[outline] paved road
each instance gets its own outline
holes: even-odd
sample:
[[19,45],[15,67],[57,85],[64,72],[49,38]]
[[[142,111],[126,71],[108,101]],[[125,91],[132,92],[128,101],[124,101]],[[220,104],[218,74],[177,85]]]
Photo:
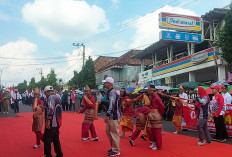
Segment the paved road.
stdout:
[[[175,127],[171,121],[163,121],[163,127],[164,131],[169,132],[173,132],[175,131]],[[27,112],[32,112],[32,106],[22,104],[21,102],[19,106],[19,111],[24,113]],[[194,137],[198,138],[198,134],[197,131],[192,130],[188,130],[186,131],[182,131],[182,133],[180,134],[187,136]],[[3,113],[0,113],[0,118],[15,117],[19,116],[11,109],[10,110],[10,111],[8,115],[4,115]],[[231,144],[232,146],[232,138],[229,138],[228,140],[223,143],[227,143],[225,144]],[[105,113],[101,112],[103,113],[99,114],[99,117],[103,118],[105,117]],[[215,134],[213,133],[212,132],[211,137]]]

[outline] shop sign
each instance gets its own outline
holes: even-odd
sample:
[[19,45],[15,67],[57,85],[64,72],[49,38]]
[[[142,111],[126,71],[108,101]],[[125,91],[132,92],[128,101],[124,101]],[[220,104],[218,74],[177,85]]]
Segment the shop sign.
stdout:
[[173,29],[177,30],[194,31],[201,31],[201,18],[199,17],[191,16],[176,14],[161,12],[159,15],[159,27],[163,29]]

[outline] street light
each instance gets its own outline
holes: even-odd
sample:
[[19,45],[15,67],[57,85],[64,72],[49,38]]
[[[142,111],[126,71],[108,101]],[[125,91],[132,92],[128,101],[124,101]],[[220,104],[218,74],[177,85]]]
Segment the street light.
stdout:
[[2,71],[7,68],[9,67],[3,67],[5,68],[1,68],[0,71],[0,87],[2,90],[2,85],[1,81]]

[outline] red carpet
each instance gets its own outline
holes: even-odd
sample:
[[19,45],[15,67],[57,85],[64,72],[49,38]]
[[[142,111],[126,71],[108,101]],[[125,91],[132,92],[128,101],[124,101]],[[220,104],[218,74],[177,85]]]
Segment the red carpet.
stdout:
[[[156,156],[189,157],[193,156],[196,157],[217,157],[221,155],[226,156],[231,156],[232,150],[232,146],[230,145],[214,142],[211,145],[197,146],[198,139],[190,137],[168,133],[166,132],[163,136],[163,149],[161,150],[153,151],[149,149],[150,142],[146,142],[138,138],[135,142],[135,147],[130,146],[128,141],[129,139],[128,137],[122,138],[120,144],[122,157],[138,157],[142,156],[147,157]],[[35,143],[35,134],[31,131],[32,119],[32,113],[19,113],[19,117],[9,118],[0,118],[0,156],[3,157],[39,157],[43,156],[43,143],[39,149],[34,149],[32,148]],[[81,124],[83,119],[83,115],[72,113],[63,113],[63,125],[60,131],[61,144],[63,152],[65,157],[102,157],[107,156],[107,151],[110,147],[107,138],[105,134],[105,124],[102,119],[95,121],[95,125],[99,140],[98,142],[91,142],[89,141],[85,142],[81,141]]]

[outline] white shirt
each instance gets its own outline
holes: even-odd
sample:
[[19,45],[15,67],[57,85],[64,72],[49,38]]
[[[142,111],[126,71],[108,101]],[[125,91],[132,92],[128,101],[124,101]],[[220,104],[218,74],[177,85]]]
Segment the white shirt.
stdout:
[[[181,98],[188,99],[188,95],[185,93],[181,93],[183,94],[179,94],[180,99]],[[184,100],[182,101],[188,102],[188,100]]]
[[222,94],[222,95],[224,99],[224,107],[226,111],[226,106],[227,104],[231,104],[232,102],[232,96],[227,92],[225,93]]
[[225,93],[222,94],[222,95],[224,98],[224,103],[225,105],[230,104],[231,104],[232,100],[232,96],[227,92]]

